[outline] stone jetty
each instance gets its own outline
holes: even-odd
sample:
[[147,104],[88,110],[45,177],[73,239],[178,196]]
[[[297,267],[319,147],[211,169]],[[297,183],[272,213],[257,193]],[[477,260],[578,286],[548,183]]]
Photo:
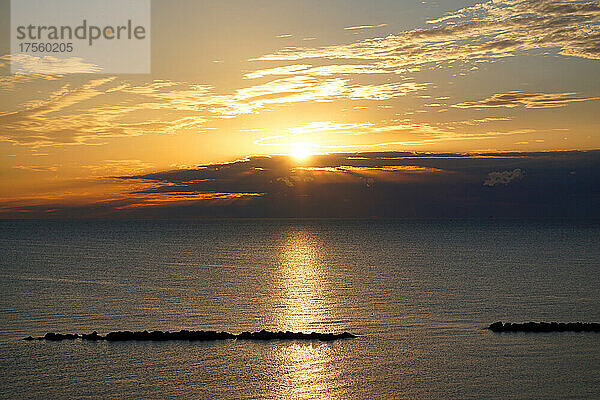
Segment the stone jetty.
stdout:
[[50,332],[43,336],[35,338],[31,336],[24,338],[24,340],[37,340],[58,341],[79,339],[91,341],[107,341],[112,342],[135,341],[206,341],[229,340],[247,340],[260,341],[283,340],[303,340],[334,341],[334,340],[355,338],[356,336],[347,332],[337,334],[333,333],[318,333],[316,332],[308,333],[284,331],[272,332],[268,331],[264,330],[253,332],[243,332],[239,334],[234,334],[226,332],[208,331],[199,331],[181,330],[177,332],[161,331],[115,331],[102,336],[95,331],[90,334],[65,334]]
[[508,323],[503,323],[501,321],[490,324],[488,329],[494,332],[532,332],[536,333],[555,332],[600,332],[600,323],[589,323],[575,322],[571,323],[545,322]]

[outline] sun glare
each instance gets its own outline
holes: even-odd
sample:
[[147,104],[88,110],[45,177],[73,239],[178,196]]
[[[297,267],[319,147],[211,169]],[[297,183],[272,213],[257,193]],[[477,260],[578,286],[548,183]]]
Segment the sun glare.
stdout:
[[299,161],[304,161],[310,157],[311,153],[311,144],[307,143],[294,143],[290,145],[290,155],[294,158]]

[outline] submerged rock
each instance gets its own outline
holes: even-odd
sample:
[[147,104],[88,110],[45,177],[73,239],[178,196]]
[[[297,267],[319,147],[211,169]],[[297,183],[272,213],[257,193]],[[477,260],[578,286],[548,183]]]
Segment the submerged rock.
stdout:
[[125,331],[116,331],[108,333],[106,336],[101,336],[95,331],[90,334],[84,334],[80,335],[74,334],[47,333],[44,337],[34,338],[30,336],[23,340],[42,340],[59,341],[67,339],[78,339],[95,341],[104,340],[112,342],[121,341],[168,341],[172,340],[189,341],[211,341],[232,339],[241,340],[270,341],[268,340],[310,340],[331,341],[341,339],[346,339],[355,338],[356,336],[348,332],[344,332],[339,334],[329,333],[320,333],[314,332],[310,333],[294,332],[286,331],[272,332],[264,330],[256,332],[243,332],[237,335],[226,332],[208,331],[198,331],[180,330],[179,332],[159,331],[143,331],[139,332]]
[[600,323],[591,323],[573,322],[575,323],[540,322],[512,323],[508,322],[503,324],[500,320],[497,322],[493,323],[487,328],[495,332],[537,332],[541,333],[546,332],[600,332]]

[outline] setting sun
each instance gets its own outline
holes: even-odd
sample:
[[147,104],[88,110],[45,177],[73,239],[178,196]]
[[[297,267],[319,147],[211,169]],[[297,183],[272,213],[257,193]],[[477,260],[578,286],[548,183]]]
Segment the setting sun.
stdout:
[[291,143],[290,146],[290,155],[294,158],[299,161],[303,161],[309,158],[311,154],[311,148],[313,145],[309,143]]

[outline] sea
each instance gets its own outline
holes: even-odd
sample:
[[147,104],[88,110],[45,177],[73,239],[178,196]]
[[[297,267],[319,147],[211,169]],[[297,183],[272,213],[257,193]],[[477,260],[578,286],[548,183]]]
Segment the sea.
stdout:
[[[516,220],[212,219],[204,220],[108,220],[0,221],[0,399],[565,399],[600,399],[600,333],[493,333],[485,328],[494,321],[600,322],[600,224],[592,221]],[[239,332],[261,330],[352,333],[358,338],[330,342],[308,341],[277,341],[153,342],[23,341],[24,336],[43,336],[46,332],[103,334],[117,330],[178,330],[182,329]]]

